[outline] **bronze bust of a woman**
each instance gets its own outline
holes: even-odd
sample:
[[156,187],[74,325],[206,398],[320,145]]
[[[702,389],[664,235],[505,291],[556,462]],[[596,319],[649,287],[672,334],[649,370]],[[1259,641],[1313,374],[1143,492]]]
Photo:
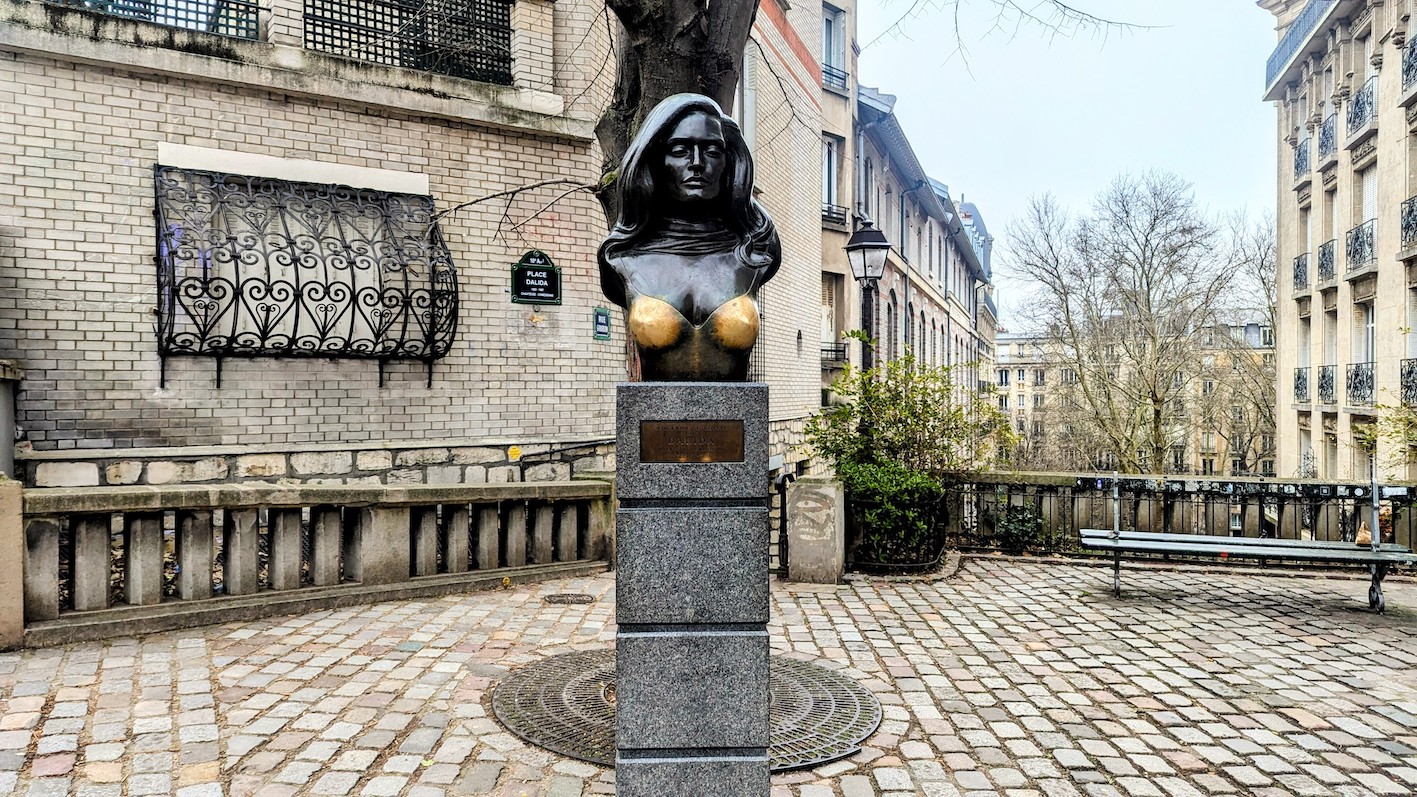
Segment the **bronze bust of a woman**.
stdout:
[[628,311],[628,331],[638,350],[645,381],[744,381],[747,377],[749,355],[759,332],[759,315],[751,294],[774,275],[780,264],[781,248],[775,228],[761,205],[752,197],[753,165],[739,126],[710,98],[695,94],[678,94],[665,99],[651,111],[624,156],[618,178],[619,218],[598,253],[602,287],[607,298]]

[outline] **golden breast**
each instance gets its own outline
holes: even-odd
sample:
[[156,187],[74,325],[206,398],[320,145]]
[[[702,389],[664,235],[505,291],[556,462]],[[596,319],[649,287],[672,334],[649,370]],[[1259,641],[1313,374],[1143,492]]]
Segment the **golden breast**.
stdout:
[[640,349],[657,350],[670,348],[678,342],[689,325],[680,313],[670,305],[652,297],[639,297],[631,305],[628,320],[629,331]]
[[746,294],[726,303],[713,313],[707,324],[709,333],[720,347],[731,350],[745,351],[752,348],[759,334],[760,320],[753,302]]
[[695,329],[681,313],[671,305],[655,297],[641,296],[634,300],[629,311],[628,326],[633,339],[643,351],[661,351],[684,346],[695,348],[705,346],[727,351],[746,352],[752,348],[759,334],[760,322],[756,307],[751,298],[745,295],[726,302],[711,314],[701,329]]

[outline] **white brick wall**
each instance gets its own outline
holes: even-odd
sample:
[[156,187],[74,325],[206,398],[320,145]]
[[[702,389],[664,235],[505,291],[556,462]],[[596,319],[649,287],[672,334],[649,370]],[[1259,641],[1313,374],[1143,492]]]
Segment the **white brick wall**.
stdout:
[[[380,388],[376,363],[362,360],[226,359],[219,390],[213,358],[168,358],[163,388],[155,335],[156,251],[152,170],[161,142],[426,175],[440,209],[552,177],[597,180],[602,156],[586,133],[608,97],[614,67],[603,8],[586,0],[517,3],[516,87],[449,98],[410,73],[367,66],[371,88],[361,94],[347,83],[357,71],[280,78],[264,86],[250,75],[280,75],[281,63],[341,65],[301,55],[298,2],[278,0],[263,29],[276,50],[260,65],[241,61],[254,45],[235,45],[209,58],[177,50],[151,55],[166,67],[137,66],[143,51],[41,29],[15,15],[0,25],[33,45],[0,54],[0,238],[0,357],[13,357],[27,373],[18,397],[18,422],[34,450],[164,448],[143,462],[178,462],[140,477],[175,480],[242,478],[234,453],[228,475],[200,473],[182,447],[223,446],[281,457],[317,446],[379,444],[493,436],[519,441],[613,437],[613,385],[624,378],[623,318],[612,307],[612,340],[592,339],[592,309],[610,306],[600,293],[594,253],[606,230],[599,204],[586,192],[569,196],[535,219],[521,223],[565,188],[550,187],[460,210],[442,223],[458,272],[461,308],[453,352],[435,364],[430,388],[421,362],[392,362]],[[819,382],[817,340],[820,245],[816,85],[776,30],[759,22],[759,35],[788,57],[781,84],[765,70],[759,74],[759,187],[783,239],[784,267],[764,292],[766,353],[775,425],[791,438],[817,405]],[[563,306],[517,306],[508,301],[509,265],[530,247],[544,250],[563,268]],[[127,460],[97,456],[75,460],[90,483],[89,462],[102,463],[100,481],[119,483],[136,476]],[[797,459],[792,442],[779,434],[773,451]],[[152,27],[109,20],[121,34]],[[820,20],[802,12],[804,30],[813,36]],[[535,116],[524,109],[558,107],[560,116]],[[186,68],[194,57],[203,61],[200,74]],[[366,463],[372,473],[399,466]]]

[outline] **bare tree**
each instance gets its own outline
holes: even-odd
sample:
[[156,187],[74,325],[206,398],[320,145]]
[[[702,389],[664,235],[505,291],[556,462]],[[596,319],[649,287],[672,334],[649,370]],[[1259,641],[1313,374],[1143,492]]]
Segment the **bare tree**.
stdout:
[[1273,218],[1268,216],[1250,224],[1242,215],[1230,219],[1230,259],[1236,269],[1233,290],[1239,300],[1227,325],[1216,330],[1210,378],[1215,386],[1213,399],[1203,403],[1203,429],[1214,430],[1225,445],[1224,455],[1230,462],[1233,475],[1259,473],[1263,462],[1275,457],[1277,378],[1274,351],[1276,304],[1276,255]]
[[1057,423],[1072,430],[1063,447],[1111,459],[1110,465],[1131,474],[1163,469],[1171,447],[1184,446],[1193,426],[1189,414],[1204,356],[1203,334],[1225,320],[1234,272],[1231,254],[1222,245],[1219,225],[1198,208],[1191,185],[1173,174],[1154,172],[1137,177],[1121,176],[1096,197],[1089,212],[1073,217],[1049,196],[1033,199],[1025,218],[1010,230],[1008,260],[1015,271],[1041,285],[1031,315],[1040,321],[1046,344],[1068,376],[1053,410]]

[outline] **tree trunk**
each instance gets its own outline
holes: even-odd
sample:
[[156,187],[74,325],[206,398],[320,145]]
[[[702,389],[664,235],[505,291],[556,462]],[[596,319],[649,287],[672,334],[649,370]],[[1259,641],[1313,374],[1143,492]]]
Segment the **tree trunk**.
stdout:
[[616,192],[612,190],[622,156],[646,115],[662,100],[677,93],[690,92],[707,95],[731,114],[735,91],[741,74],[743,55],[757,9],[757,0],[724,0],[707,3],[702,0],[610,0],[608,5],[621,23],[617,38],[617,78],[612,101],[595,128],[604,155],[602,188],[598,195],[606,213],[607,223],[613,225],[618,215]]

